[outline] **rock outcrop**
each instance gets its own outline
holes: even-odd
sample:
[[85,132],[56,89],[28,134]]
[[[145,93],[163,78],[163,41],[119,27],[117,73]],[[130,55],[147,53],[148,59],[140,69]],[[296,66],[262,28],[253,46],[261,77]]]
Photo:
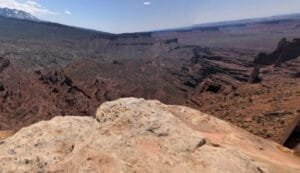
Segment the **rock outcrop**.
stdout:
[[4,91],[5,90],[4,86],[1,82],[0,80],[0,92]]
[[2,57],[0,57],[0,73],[10,65],[10,61],[9,60]]
[[261,53],[255,58],[254,63],[260,65],[280,65],[280,64],[289,60],[294,59],[300,56],[300,39],[294,39],[291,41],[286,40],[288,39],[283,38],[278,44],[278,45],[275,51],[269,54],[263,53]]
[[90,117],[57,117],[49,121],[43,121],[21,130],[12,136],[0,141],[0,172],[218,172],[228,172],[269,173],[300,172],[300,159],[292,154],[290,150],[282,147],[277,144],[255,136],[245,131],[216,118],[189,108],[181,106],[169,106],[156,101],[146,101],[142,99],[127,98],[111,102],[106,102],[99,107],[96,114],[96,118]]
[[257,66],[256,66],[251,73],[248,79],[248,82],[251,83],[256,83],[262,80],[260,78],[259,76],[260,72],[260,68]]

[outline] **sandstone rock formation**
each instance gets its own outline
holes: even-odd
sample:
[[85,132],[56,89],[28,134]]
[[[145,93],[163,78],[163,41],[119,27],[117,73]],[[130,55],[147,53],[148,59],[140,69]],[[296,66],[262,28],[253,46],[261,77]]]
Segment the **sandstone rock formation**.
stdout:
[[269,173],[300,172],[300,159],[292,154],[288,149],[282,147],[277,144],[255,136],[214,117],[199,112],[193,109],[181,106],[168,106],[156,101],[146,101],[142,99],[127,98],[102,104],[97,110],[96,117],[57,117],[49,121],[44,121],[22,129],[14,135],[0,142],[0,172],[103,172],[217,172],[215,173],[226,172]]
[[260,68],[257,66],[256,66],[251,73],[248,79],[248,82],[251,83],[255,83],[260,81],[261,79],[259,77],[260,72]]
[[255,58],[254,62],[255,64],[266,65],[270,65],[274,64],[275,65],[279,65],[284,62],[289,60],[294,59],[300,56],[300,39],[294,39],[291,41],[287,41],[286,37],[285,39],[284,37],[278,44],[278,45],[275,51],[269,54],[263,53],[261,53]]

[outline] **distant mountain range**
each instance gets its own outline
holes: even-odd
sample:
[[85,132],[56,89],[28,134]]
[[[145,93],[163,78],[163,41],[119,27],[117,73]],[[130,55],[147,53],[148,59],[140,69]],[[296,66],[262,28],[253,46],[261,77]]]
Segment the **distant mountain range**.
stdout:
[[9,18],[13,18],[25,20],[38,21],[40,20],[31,14],[24,11],[20,10],[5,8],[0,8],[0,16],[8,17]]
[[271,23],[279,21],[292,20],[296,20],[300,19],[300,13],[295,14],[279,15],[277,15],[268,17],[254,18],[243,19],[237,20],[233,20],[218,22],[214,22],[201,24],[197,24],[190,27],[212,27],[219,26],[236,25],[240,25],[256,23]]
[[300,13],[294,13],[296,14],[278,15],[268,17],[252,18],[246,19],[232,20],[216,22],[205,23],[192,25],[190,26],[176,28],[172,28],[163,30],[158,30],[153,32],[169,32],[176,31],[174,32],[181,31],[201,30],[216,30],[219,28],[227,27],[244,26],[250,24],[274,24],[285,21],[298,20],[300,20]]
[[[125,36],[128,34],[131,36],[136,34],[140,35],[144,34],[148,34],[160,32],[185,32],[193,30],[201,30],[205,31],[216,30],[216,31],[220,28],[228,27],[245,26],[251,24],[274,24],[285,21],[298,20],[299,22],[300,18],[300,13],[295,13],[297,14],[280,15],[272,16],[268,17],[254,18],[235,20],[224,21],[218,22],[205,23],[201,24],[197,24],[185,27],[174,28],[159,30],[141,32],[127,33],[119,34]],[[39,22],[50,25],[54,25],[76,29],[81,29],[92,32],[99,33],[106,33],[104,32],[96,31],[94,30],[65,25],[51,22],[43,21],[39,20],[38,18],[31,14],[27,12],[21,10],[6,8],[0,8],[0,17],[4,17],[9,18],[24,20]],[[0,19],[0,23],[2,19]],[[107,33],[105,34],[109,34],[111,33]]]

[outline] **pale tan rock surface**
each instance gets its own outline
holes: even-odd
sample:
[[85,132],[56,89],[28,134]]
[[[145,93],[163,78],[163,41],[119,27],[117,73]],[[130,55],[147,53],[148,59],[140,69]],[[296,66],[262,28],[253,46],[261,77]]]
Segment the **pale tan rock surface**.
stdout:
[[110,172],[114,173],[125,172],[176,172],[180,173],[189,172],[228,173],[277,173],[295,173],[300,172],[300,159],[288,150],[274,143],[255,136],[223,121],[189,108],[181,106],[168,106],[156,101],[146,101],[142,99],[127,98],[105,103],[98,108],[96,115],[96,119],[91,117],[57,117],[49,121],[43,121],[21,130],[14,135],[0,142],[0,173],[22,172],[44,172],[61,173],[68,172],[72,173],[83,172]]

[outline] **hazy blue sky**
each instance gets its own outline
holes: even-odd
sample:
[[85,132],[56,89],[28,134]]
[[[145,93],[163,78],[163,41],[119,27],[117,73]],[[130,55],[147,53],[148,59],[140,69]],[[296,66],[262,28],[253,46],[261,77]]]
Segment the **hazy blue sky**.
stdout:
[[300,0],[0,0],[0,7],[6,7],[20,9],[31,13],[42,19],[65,24],[100,30],[115,33],[153,30],[186,26],[202,23],[238,19],[268,16],[280,14],[300,13]]

